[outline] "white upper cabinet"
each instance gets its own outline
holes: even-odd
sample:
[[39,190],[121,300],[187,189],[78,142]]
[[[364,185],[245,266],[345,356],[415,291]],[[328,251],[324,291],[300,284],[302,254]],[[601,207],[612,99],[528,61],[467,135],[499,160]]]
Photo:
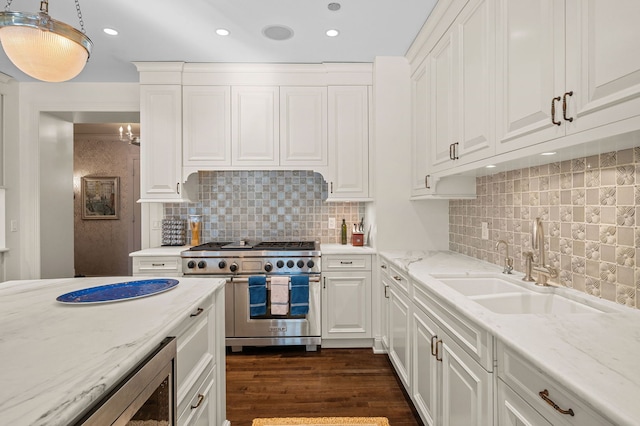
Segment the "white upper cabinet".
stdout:
[[412,144],[411,158],[412,176],[412,181],[411,192],[412,196],[418,196],[431,194],[433,187],[429,181],[431,177],[429,173],[429,157],[430,151],[428,143],[429,139],[427,135],[429,127],[429,82],[426,64],[422,64],[411,77]]
[[331,164],[330,176],[327,180],[329,184],[329,199],[348,199],[352,200],[365,199],[369,198],[369,101],[368,86],[329,86],[328,91],[328,102],[329,156]]
[[231,166],[231,107],[230,94],[231,90],[229,86],[183,86],[183,165],[198,170],[204,167],[219,166]]
[[181,192],[182,174],[182,146],[181,142],[182,132],[182,87],[178,85],[140,85],[141,101],[141,130],[144,140],[141,144],[141,200],[146,201],[154,201],[161,202],[180,201],[183,197]]
[[567,133],[574,133],[617,121],[640,115],[640,35],[640,26],[637,21],[640,16],[640,2],[636,0],[622,0],[614,2],[603,0],[566,0],[566,85],[565,92],[574,92],[568,99],[568,117],[574,119],[567,127]]
[[327,166],[328,151],[327,140],[327,87],[280,87],[280,166]]
[[494,155],[494,110],[490,106],[495,104],[495,0],[472,0],[463,10],[449,29],[427,57],[430,77],[430,112],[431,171],[435,172]]
[[[615,6],[604,0],[533,0],[514,3],[507,0],[501,0],[498,24],[498,152],[506,152],[620,121],[640,115],[640,56],[631,52],[630,47],[637,46],[640,32],[636,17],[640,15],[640,2],[629,0],[616,2]],[[591,141],[592,136],[560,142],[558,147]],[[607,137],[610,133],[603,132],[597,138]]]
[[279,88],[266,86],[234,86],[231,91],[232,97],[232,156],[234,164],[240,166],[255,166],[259,167],[279,165]]

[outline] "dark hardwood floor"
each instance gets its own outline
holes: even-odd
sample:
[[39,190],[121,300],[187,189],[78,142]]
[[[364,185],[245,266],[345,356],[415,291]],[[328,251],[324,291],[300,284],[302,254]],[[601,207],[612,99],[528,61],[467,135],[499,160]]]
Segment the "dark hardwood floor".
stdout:
[[227,418],[233,426],[250,426],[255,417],[387,417],[392,426],[414,426],[422,423],[405,393],[386,355],[374,355],[371,349],[320,349],[316,352],[305,352],[304,347],[280,347],[276,348],[246,348],[240,353],[227,352]]

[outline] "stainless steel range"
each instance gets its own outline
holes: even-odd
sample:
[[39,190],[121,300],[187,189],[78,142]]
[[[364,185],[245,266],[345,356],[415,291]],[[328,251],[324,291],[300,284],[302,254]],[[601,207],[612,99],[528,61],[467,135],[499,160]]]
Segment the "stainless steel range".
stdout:
[[309,350],[315,350],[321,342],[321,254],[314,241],[293,242],[278,241],[253,244],[242,242],[213,242],[193,247],[181,253],[183,275],[188,276],[211,276],[226,278],[226,345],[231,347],[235,352],[244,346],[303,345]]

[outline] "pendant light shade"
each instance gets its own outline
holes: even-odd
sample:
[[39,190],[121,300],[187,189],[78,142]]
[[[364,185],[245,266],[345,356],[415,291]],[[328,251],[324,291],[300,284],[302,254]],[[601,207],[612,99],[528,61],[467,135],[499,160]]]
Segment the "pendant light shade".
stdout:
[[8,57],[14,64],[18,68],[26,74],[36,79],[48,82],[60,82],[70,80],[79,74],[86,64],[91,52],[92,42],[85,34],[66,24],[52,19],[47,12],[47,2],[42,2],[43,6],[40,13],[0,12],[0,41]]

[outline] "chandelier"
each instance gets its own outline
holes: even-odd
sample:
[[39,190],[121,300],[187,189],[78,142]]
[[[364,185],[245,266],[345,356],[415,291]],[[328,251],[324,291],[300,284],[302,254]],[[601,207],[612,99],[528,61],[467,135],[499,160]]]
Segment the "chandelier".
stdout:
[[4,11],[0,13],[0,41],[8,57],[14,65],[27,75],[39,80],[49,82],[60,82],[72,79],[82,71],[88,60],[92,47],[92,42],[85,34],[83,19],[79,4],[79,0],[75,0],[76,7],[81,29],[80,31],[62,22],[52,19],[48,14],[48,0],[41,0],[39,13],[9,11],[12,0],[8,0]]
[[119,129],[120,141],[127,142],[132,145],[140,146],[140,137],[138,136],[134,136],[131,125],[129,123],[127,126],[127,130],[125,133],[122,125]]

